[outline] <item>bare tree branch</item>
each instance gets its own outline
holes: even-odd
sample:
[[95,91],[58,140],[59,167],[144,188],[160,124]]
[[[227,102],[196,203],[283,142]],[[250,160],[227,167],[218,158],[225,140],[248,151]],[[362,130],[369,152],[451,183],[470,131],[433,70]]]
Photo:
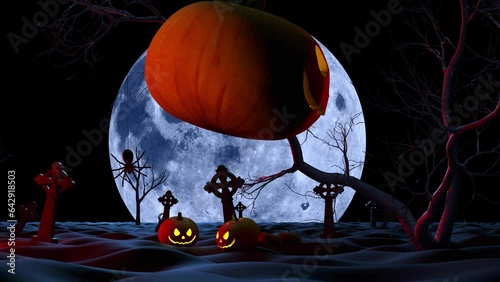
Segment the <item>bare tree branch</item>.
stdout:
[[121,0],[117,1],[103,0],[70,0],[61,15],[54,21],[40,28],[52,43],[52,45],[46,53],[57,55],[63,66],[76,65],[82,62],[91,66],[97,61],[96,46],[119,25],[127,22],[134,23],[163,23],[166,19],[156,7],[152,4],[150,0]]

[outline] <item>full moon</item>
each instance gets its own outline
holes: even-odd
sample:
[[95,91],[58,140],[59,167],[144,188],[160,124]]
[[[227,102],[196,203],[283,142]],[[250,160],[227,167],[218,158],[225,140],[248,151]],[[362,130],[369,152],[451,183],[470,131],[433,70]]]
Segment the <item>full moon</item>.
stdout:
[[[147,181],[165,171],[168,177],[165,183],[150,192],[141,203],[141,222],[157,222],[159,214],[163,212],[163,206],[158,200],[168,189],[179,202],[170,208],[170,214],[174,215],[179,212],[197,222],[223,222],[222,205],[220,199],[205,191],[204,187],[212,178],[218,165],[225,165],[231,173],[244,179],[246,183],[257,178],[277,173],[293,165],[292,154],[287,140],[264,141],[247,139],[225,135],[200,128],[175,118],[161,108],[150,95],[144,79],[144,65],[147,49],[137,60],[125,78],[117,94],[111,114],[109,134],[109,152],[121,161],[122,152],[126,149],[145,153],[142,159],[152,168],[144,170]],[[323,44],[316,40],[326,56],[330,70],[330,87],[329,98],[325,115],[321,117],[306,131],[296,136],[302,145],[304,161],[324,171],[343,173],[343,156],[341,151],[327,144],[335,144],[332,134],[339,127],[335,124],[345,126],[354,121],[347,137],[348,150],[347,155],[352,164],[359,164],[350,170],[350,175],[360,179],[365,158],[366,139],[364,121],[361,105],[356,91],[349,77],[337,59]],[[323,221],[325,201],[313,193],[313,189],[320,184],[298,172],[286,174],[267,185],[255,200],[237,192],[233,197],[234,205],[240,202],[248,208],[242,212],[244,217],[249,217],[258,222],[296,222]],[[135,192],[127,182],[122,185],[122,177],[116,177],[115,182],[124,203],[134,218],[136,213]],[[343,192],[337,196],[334,205],[334,221],[338,221],[342,216],[349,205],[355,193],[353,189],[345,187]],[[115,169],[121,166],[110,154],[111,167]]]

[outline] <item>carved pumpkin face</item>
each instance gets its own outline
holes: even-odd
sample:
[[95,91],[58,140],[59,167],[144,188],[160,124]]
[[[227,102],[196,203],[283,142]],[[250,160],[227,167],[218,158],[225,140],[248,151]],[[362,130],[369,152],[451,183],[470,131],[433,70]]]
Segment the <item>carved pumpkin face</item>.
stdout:
[[252,220],[248,218],[241,218],[239,219],[235,219],[226,222],[220,226],[216,234],[216,243],[219,248],[223,250],[242,250],[252,248],[256,246],[258,242],[258,237],[261,232],[259,226]]
[[199,231],[197,226],[195,222],[190,219],[186,217],[182,217],[182,214],[179,212],[178,216],[171,217],[162,222],[158,230],[158,238],[161,243],[172,245],[183,246],[190,246],[194,245],[197,241],[199,236]]
[[329,74],[328,65],[320,47],[314,38],[300,27],[286,20],[271,14],[241,5],[231,5],[222,1],[201,1],[184,7],[169,17],[156,33],[149,46],[145,62],[145,79],[151,95],[162,108],[173,116],[192,124],[213,131],[239,137],[263,140],[273,140],[284,139],[302,132],[311,126],[326,110],[329,88]]

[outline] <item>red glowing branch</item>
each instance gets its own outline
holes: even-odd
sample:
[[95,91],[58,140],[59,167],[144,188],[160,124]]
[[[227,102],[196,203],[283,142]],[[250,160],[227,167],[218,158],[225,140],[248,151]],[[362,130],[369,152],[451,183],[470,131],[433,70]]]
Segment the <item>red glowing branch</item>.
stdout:
[[35,181],[37,184],[42,186],[46,194],[46,198],[37,236],[34,238],[38,241],[47,242],[57,242],[53,236],[54,230],[54,225],[55,217],[54,219],[56,204],[56,200],[60,195],[61,193],[74,186],[74,182],[68,176],[63,165],[59,162],[53,162],[50,169],[43,174],[40,174],[35,177]]

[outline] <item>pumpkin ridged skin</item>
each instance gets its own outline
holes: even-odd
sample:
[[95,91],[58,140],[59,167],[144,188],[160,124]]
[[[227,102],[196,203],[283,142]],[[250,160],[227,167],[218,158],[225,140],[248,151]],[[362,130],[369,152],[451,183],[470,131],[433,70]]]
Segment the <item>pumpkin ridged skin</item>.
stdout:
[[[318,119],[318,114],[310,108],[304,96],[303,85],[303,72],[306,68],[314,98],[326,109],[329,78],[322,77],[310,64],[316,61],[315,47],[317,43],[309,34],[299,27],[283,19],[259,10],[239,5],[231,5],[217,1],[206,1],[188,5],[173,14],[160,28],[152,40],[147,52],[145,64],[145,80],[152,96],[163,109],[172,115],[191,124],[213,131],[244,138],[277,140],[286,138],[304,131]],[[288,114],[284,120],[279,117]]]
[[[226,251],[235,251],[244,250],[248,249],[253,248],[258,244],[259,235],[261,232],[260,228],[252,219],[248,218],[238,218],[240,219],[232,220],[228,221],[222,224],[219,228],[216,235],[216,243],[219,248]],[[222,238],[227,231],[229,235],[228,238]]]
[[[179,215],[171,217],[163,221],[160,226],[158,230],[158,240],[162,243],[170,245],[183,246],[193,246],[198,241],[199,237],[199,230],[195,222],[189,218],[183,217],[180,212]],[[173,231],[177,228],[181,235],[176,236]],[[191,228],[192,236],[187,236],[186,233]],[[169,240],[169,236],[173,241]],[[181,236],[185,236],[184,240]]]

